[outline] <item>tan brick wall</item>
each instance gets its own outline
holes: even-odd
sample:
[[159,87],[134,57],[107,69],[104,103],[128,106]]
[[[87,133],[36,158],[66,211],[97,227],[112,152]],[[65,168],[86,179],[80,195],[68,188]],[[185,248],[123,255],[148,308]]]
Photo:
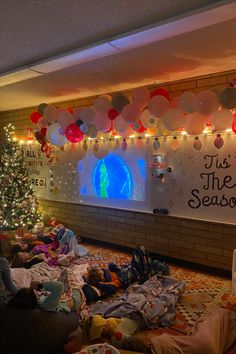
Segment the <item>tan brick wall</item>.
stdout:
[[[234,248],[236,248],[236,225],[232,225],[167,216],[160,216],[152,214],[113,209],[95,206],[90,206],[51,201],[41,200],[40,205],[48,216],[54,216],[75,230],[78,234],[91,239],[100,240],[119,245],[130,247],[142,244],[150,251],[163,255],[222,269],[230,270],[232,262],[232,253]],[[209,75],[202,77],[165,84],[161,86],[169,90],[172,97],[180,95],[184,91],[190,90],[196,93],[208,89],[219,91],[223,89],[229,80],[236,76],[236,70],[234,71]],[[0,142],[1,144],[2,128],[5,124],[11,122],[16,126],[16,136],[26,136],[28,128],[33,126],[29,123],[29,114],[37,108],[35,107],[25,109],[3,112],[0,114]],[[89,98],[57,103],[58,106],[67,107],[83,107],[91,105],[96,97]]]

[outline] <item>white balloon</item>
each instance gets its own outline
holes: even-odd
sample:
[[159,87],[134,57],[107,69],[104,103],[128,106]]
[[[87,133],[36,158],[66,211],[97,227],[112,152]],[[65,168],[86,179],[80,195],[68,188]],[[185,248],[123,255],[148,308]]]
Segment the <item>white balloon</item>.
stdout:
[[164,124],[168,130],[173,131],[177,130],[183,125],[185,121],[184,113],[182,110],[175,108],[173,108],[166,112],[162,119]]
[[156,118],[151,115],[148,109],[145,109],[142,113],[140,119],[142,123],[145,128],[150,128],[155,126],[156,122]]
[[232,115],[231,111],[225,110],[227,109],[222,109],[213,114],[212,118],[211,119],[213,125],[216,130],[224,130],[231,127],[233,119],[233,115]]
[[50,125],[47,129],[46,137],[48,141],[54,145],[59,146],[63,146],[67,141],[65,135],[60,134],[59,130],[61,129],[61,126],[57,123]]
[[118,115],[114,121],[114,127],[116,131],[120,132],[124,131],[129,127],[129,123],[128,122],[124,120],[123,116],[121,115],[122,114]]
[[170,107],[170,102],[164,97],[160,95],[156,95],[158,96],[154,96],[150,101],[148,107],[148,109],[151,115],[152,115],[155,117],[161,117],[167,112]]
[[192,113],[195,111],[196,111],[196,96],[194,93],[190,92],[183,92],[185,93],[181,94],[178,100],[178,104],[177,105],[182,111]]

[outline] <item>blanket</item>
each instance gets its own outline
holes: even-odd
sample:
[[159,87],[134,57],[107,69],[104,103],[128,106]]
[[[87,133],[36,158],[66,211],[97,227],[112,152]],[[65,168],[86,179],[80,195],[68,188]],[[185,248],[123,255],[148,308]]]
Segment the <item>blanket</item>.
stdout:
[[[12,279],[18,288],[26,287],[30,286],[31,281],[38,281],[40,282],[52,280],[59,280],[62,271],[66,267],[53,267],[49,266],[46,262],[42,262],[33,266],[29,269],[21,268],[11,268],[11,275]],[[81,265],[71,265],[70,268],[73,272],[77,280],[79,286],[83,287],[84,281],[82,275],[87,272],[88,264],[83,264]]]
[[117,318],[128,317],[137,320],[139,323],[140,327],[157,328],[161,326],[165,327],[169,326],[173,323],[175,316],[175,304],[184,291],[185,289],[185,282],[175,280],[169,277],[155,275],[142,285],[133,285],[128,288],[123,296],[116,300],[109,303],[105,302],[99,302],[91,307],[91,314],[99,314],[106,318],[113,317]]

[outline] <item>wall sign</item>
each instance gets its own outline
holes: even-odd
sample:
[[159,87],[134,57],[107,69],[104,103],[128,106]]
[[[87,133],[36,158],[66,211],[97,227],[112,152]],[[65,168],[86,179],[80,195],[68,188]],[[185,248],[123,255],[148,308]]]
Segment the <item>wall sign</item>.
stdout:
[[[236,135],[231,134],[224,136],[224,144],[221,149],[217,149],[214,144],[215,136],[202,136],[202,148],[197,152],[193,147],[194,138],[187,136],[179,139],[179,144],[178,149],[174,150],[171,147],[171,140],[167,139],[162,143],[158,152],[152,151],[153,154],[162,154],[164,161],[167,168],[157,170],[159,174],[163,173],[163,178],[156,178],[152,179],[152,208],[164,208],[168,209],[170,215],[180,216],[189,218],[236,224]],[[169,173],[166,171],[169,166],[173,170]]]

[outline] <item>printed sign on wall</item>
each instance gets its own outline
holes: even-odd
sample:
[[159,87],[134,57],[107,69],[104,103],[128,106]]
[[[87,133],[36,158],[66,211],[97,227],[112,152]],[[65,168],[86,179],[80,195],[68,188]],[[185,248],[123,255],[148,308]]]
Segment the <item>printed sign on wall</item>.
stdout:
[[[196,151],[193,147],[194,137],[179,138],[179,144],[178,149],[174,150],[171,147],[171,140],[168,139],[161,144],[159,153],[165,163],[165,167],[160,170],[156,169],[156,174],[163,174],[163,176],[152,179],[152,189],[153,191],[152,208],[167,208],[172,215],[219,222],[236,224],[236,135],[224,135],[224,144],[219,150],[215,147],[214,142],[215,136],[202,136],[202,147],[200,151]],[[169,166],[170,172],[167,171]]]
[[28,169],[30,178],[37,198],[43,198],[48,199],[49,195],[49,171],[47,163],[48,163],[46,156],[41,152],[40,145],[36,143],[30,144],[25,144],[21,146],[26,165]]

